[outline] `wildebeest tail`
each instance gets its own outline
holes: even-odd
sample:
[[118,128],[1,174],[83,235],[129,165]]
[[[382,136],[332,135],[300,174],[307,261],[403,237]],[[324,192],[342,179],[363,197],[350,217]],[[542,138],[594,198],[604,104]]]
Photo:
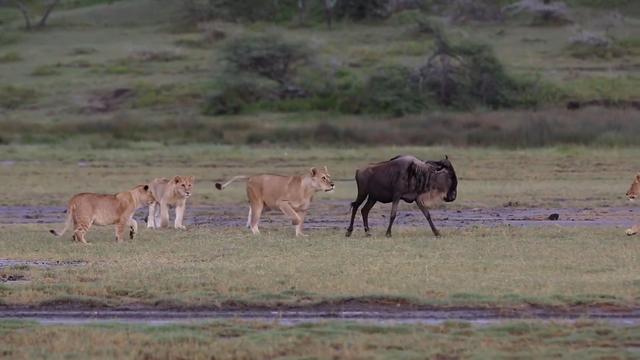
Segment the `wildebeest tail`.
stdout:
[[64,226],[64,227],[61,231],[57,231],[53,229],[50,229],[49,232],[54,235],[58,237],[62,236],[71,226],[72,222],[72,216],[73,210],[71,207],[66,211],[67,215],[66,220]]
[[220,183],[216,183],[215,186],[218,190],[222,190],[228,186],[230,184],[235,181],[240,180],[245,180],[249,178],[248,176],[235,176],[228,181],[222,184]]

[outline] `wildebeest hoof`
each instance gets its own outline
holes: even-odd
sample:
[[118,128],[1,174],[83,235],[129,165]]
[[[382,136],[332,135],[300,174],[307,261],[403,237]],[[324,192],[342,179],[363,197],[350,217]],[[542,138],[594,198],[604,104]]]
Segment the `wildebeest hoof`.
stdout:
[[134,231],[130,231],[129,236],[132,241],[134,238],[135,233]]
[[392,236],[391,232],[386,232],[385,236],[386,234],[386,238],[387,236],[388,238],[392,237]]
[[439,231],[435,231],[437,232],[434,232],[435,237],[441,237],[441,233]]
[[348,231],[345,233],[345,237],[350,237],[352,233],[352,231]]
[[367,237],[371,237],[372,236],[370,232],[365,232],[365,236]]

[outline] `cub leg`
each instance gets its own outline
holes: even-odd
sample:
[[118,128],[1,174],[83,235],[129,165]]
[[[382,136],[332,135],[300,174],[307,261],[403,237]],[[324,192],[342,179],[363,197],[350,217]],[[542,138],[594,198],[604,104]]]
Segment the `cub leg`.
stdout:
[[183,224],[183,219],[186,206],[186,200],[182,200],[176,204],[175,211],[175,215],[174,228],[177,229],[186,229],[186,228]]
[[155,228],[156,226],[156,208],[157,202],[154,202],[149,205],[148,210],[147,224],[147,228]]
[[132,241],[134,239],[134,235],[137,234],[138,230],[138,225],[136,221],[132,218],[130,218],[129,221],[129,225],[130,231],[129,236]]

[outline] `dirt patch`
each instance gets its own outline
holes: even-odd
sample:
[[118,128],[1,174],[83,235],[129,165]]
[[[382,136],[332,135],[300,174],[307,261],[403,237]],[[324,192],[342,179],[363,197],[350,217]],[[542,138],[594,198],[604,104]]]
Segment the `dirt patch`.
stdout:
[[[461,228],[473,226],[546,226],[583,227],[628,227],[639,220],[634,207],[561,208],[523,208],[511,206],[498,208],[479,209],[435,209],[430,212],[437,227],[450,228]],[[209,227],[245,227],[248,210],[247,204],[219,204],[187,207],[184,224]],[[30,206],[0,206],[0,224],[46,224],[63,223],[66,216],[64,207]],[[314,202],[305,222],[305,228],[314,229],[346,229],[350,215],[350,201],[325,201]],[[423,215],[415,206],[404,204],[400,209],[395,222],[396,226],[421,227],[428,227]],[[387,225],[390,205],[378,205],[370,212],[370,225],[374,231],[381,230]],[[289,226],[291,222],[277,211],[265,212],[261,220],[261,228]],[[146,215],[146,209],[140,209],[135,216],[141,224]],[[362,230],[362,221],[359,212],[355,221],[356,231]]]

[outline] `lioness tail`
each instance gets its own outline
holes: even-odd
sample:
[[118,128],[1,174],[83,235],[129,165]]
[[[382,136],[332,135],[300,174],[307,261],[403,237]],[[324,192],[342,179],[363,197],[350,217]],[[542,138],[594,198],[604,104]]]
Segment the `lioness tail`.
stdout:
[[54,235],[59,237],[63,235],[68,229],[71,226],[72,222],[72,210],[70,207],[67,213],[67,217],[64,226],[64,228],[60,231],[59,232],[53,229],[50,229],[49,232]]
[[221,190],[225,188],[230,184],[235,181],[240,180],[245,180],[249,178],[249,176],[235,176],[228,181],[223,184],[219,183],[216,183],[215,186],[218,190]]

